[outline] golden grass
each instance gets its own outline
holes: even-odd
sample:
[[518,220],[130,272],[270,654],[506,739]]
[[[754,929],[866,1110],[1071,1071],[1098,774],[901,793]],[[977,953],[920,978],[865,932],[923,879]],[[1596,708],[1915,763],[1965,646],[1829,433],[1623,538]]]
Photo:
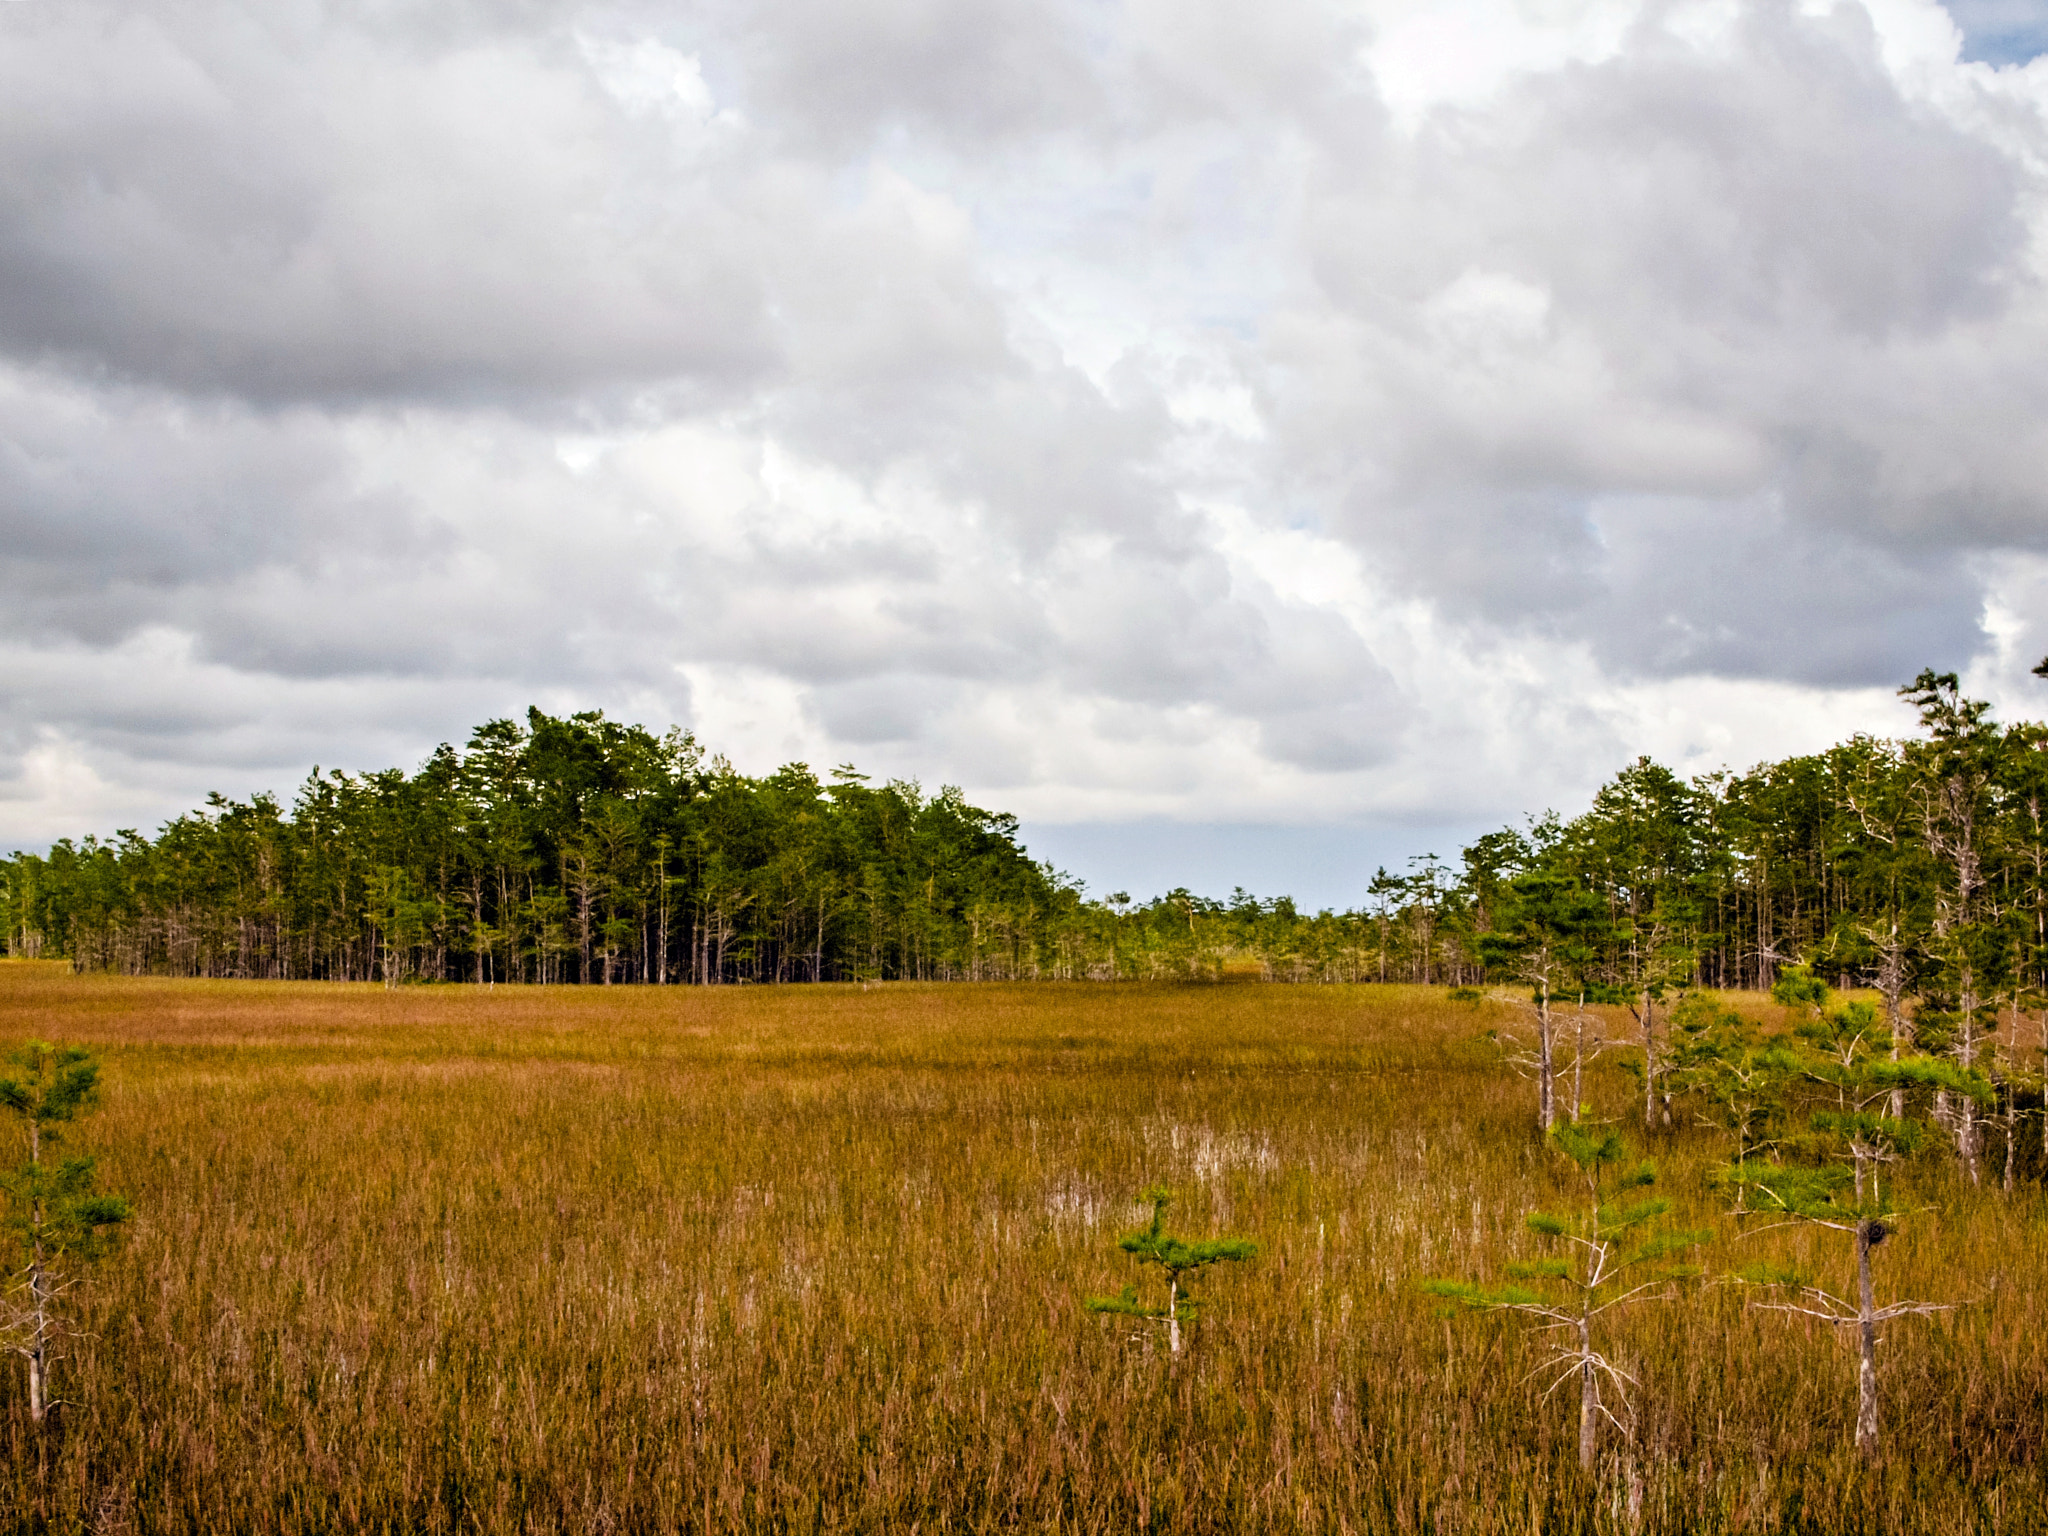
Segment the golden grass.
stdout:
[[[2039,1468],[2048,1379],[2039,1193],[1967,1195],[1931,1175],[1943,1209],[1880,1250],[1885,1294],[1979,1301],[1951,1316],[1894,1325],[1883,1355],[1889,1457],[1872,1473],[1852,1461],[1849,1341],[1746,1309],[1732,1286],[1630,1314],[1611,1337],[1637,1388],[1634,1445],[1612,1444],[1596,1479],[1576,1471],[1571,1405],[1540,1401],[1540,1346],[1507,1319],[1443,1316],[1416,1278],[1487,1275],[1531,1244],[1520,1217],[1563,1187],[1532,1131],[1533,1095],[1478,1038],[1488,1012],[1419,988],[1015,986],[741,989],[421,989],[76,978],[44,968],[0,966],[0,1043],[40,1036],[95,1047],[105,1060],[106,1104],[75,1133],[140,1214],[84,1295],[88,1330],[57,1384],[77,1404],[42,1469],[17,1369],[0,1373],[0,1529],[126,1531],[1617,1531],[2020,1532],[2048,1527]],[[1113,1245],[1149,1181],[1175,1184],[1182,1230],[1256,1236],[1262,1257],[1210,1284],[1213,1309],[1178,1368],[1128,1322],[1085,1315],[1080,1299],[1131,1279]],[[1715,1217],[1700,1176],[1718,1148],[1689,1130],[1651,1144],[1692,1218]],[[1721,1241],[1708,1262],[1732,1268],[1800,1235]],[[1601,1073],[1592,1097],[1628,1125],[1629,1080]]]

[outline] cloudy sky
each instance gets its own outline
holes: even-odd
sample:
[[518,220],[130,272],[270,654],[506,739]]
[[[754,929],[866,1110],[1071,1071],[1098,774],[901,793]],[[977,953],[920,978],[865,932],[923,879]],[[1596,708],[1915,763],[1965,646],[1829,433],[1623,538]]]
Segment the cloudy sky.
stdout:
[[2048,707],[2028,668],[2048,650],[2048,66],[2048,5],[2021,0],[909,0],[363,0],[0,0],[0,847],[157,821],[213,790],[288,790],[310,767],[399,765],[529,702],[687,726],[750,772],[796,758],[948,783],[1024,817],[1032,845],[1097,888],[1244,885],[1341,903],[1386,862],[1585,794],[1638,752],[1698,772],[1906,725],[1891,689],[1925,665],[1961,670],[2008,713]]

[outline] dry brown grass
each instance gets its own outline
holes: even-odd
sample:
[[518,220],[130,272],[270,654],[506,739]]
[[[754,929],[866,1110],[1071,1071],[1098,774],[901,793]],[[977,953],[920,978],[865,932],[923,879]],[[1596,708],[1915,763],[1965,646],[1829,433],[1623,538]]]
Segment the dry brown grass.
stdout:
[[[0,1374],[0,1528],[67,1531],[1216,1530],[2020,1532],[2048,1528],[2038,1465],[2048,1380],[2039,1193],[1964,1195],[1933,1175],[1945,1214],[1913,1225],[1881,1254],[1889,1293],[1981,1301],[1949,1317],[1898,1325],[1883,1353],[1890,1456],[1871,1474],[1849,1457],[1853,1382],[1846,1342],[1745,1308],[1732,1286],[1636,1314],[1614,1335],[1639,1387],[1635,1441],[1580,1478],[1569,1411],[1526,1380],[1541,1351],[1510,1321],[1443,1317],[1416,1278],[1489,1273],[1529,1244],[1520,1216],[1560,1187],[1531,1127],[1533,1094],[1477,1038],[1486,1012],[1420,989],[1121,986],[476,990],[122,980],[0,966],[0,1043],[51,1037],[102,1052],[107,1101],[78,1131],[140,1217],[88,1290],[89,1330],[58,1384],[78,1404],[43,1471],[16,1372]],[[1127,1323],[1085,1315],[1079,1299],[1128,1279],[1113,1248],[1144,1183],[1176,1184],[1183,1228],[1256,1236],[1263,1256],[1213,1283],[1214,1308],[1177,1370]],[[1715,1213],[1699,1177],[1716,1148],[1690,1130],[1651,1146],[1695,1216]],[[1602,1074],[1593,1097],[1627,1124],[1628,1080]],[[1709,1261],[1730,1268],[1759,1254],[1753,1239],[1719,1243]]]

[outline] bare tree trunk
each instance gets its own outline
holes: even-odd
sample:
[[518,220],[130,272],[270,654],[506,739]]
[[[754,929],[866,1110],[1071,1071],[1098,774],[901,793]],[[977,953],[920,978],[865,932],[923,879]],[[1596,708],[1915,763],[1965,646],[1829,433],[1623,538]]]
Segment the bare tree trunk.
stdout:
[[1995,1049],[2002,1062],[1999,1085],[2003,1093],[2004,1166],[2000,1188],[2009,1195],[2014,1188],[2017,1134],[2017,1085],[2013,1078],[2020,1058],[2018,1040],[2020,1017],[2018,986],[2016,982],[2011,1001],[2011,1021],[2009,1031]]
[[[1958,1096],[1956,1111],[1956,1143],[1970,1183],[1975,1187],[1981,1183],[1977,1126],[1974,1113],[1974,1101],[1965,1093]],[[1962,1029],[1957,1051],[1960,1063],[1966,1071],[1973,1066],[1976,1046],[1975,1019],[1976,998],[1973,987],[1966,983],[1961,997]]]
[[2005,1086],[2006,1101],[2004,1119],[2005,1141],[2005,1156],[2001,1187],[2009,1195],[2015,1188],[2017,1124],[2016,1088],[2009,1082]]
[[1569,1118],[1575,1121],[1584,1103],[1583,1090],[1583,1079],[1585,1059],[1585,1034],[1586,1018],[1584,993],[1581,991],[1575,1022],[1575,1053],[1573,1067],[1573,1091],[1572,1102],[1569,1108]]
[[[49,1307],[49,1288],[42,1234],[44,1212],[42,1200],[38,1196],[30,1204],[31,1260],[28,1277],[33,1323],[26,1354],[28,1367],[31,1422],[41,1426],[50,1407],[48,1386],[50,1324]],[[40,1163],[40,1142],[39,1125],[31,1115],[29,1122],[31,1167]]]
[[1646,986],[1641,993],[1642,1003],[1641,1025],[1644,1045],[1644,1089],[1643,1124],[1646,1132],[1652,1127],[1655,1108],[1655,1091],[1657,1076],[1657,1063],[1653,1008],[1654,1004],[1649,990]]
[[[1874,927],[1863,930],[1879,954],[1879,965],[1873,978],[1883,1000],[1886,1025],[1891,1042],[1890,1059],[1895,1062],[1900,1059],[1902,1047],[1911,1048],[1912,1026],[1903,1013],[1902,1000],[1906,984],[1905,946],[1899,934],[1895,915],[1881,940]],[[1889,1113],[1893,1119],[1903,1118],[1905,1111],[1905,1091],[1896,1088],[1890,1095]]]
[[822,963],[826,921],[826,897],[821,886],[818,898],[818,913],[815,934],[815,941],[812,957],[812,979],[814,983],[822,982]]
[[1600,1406],[1598,1378],[1591,1352],[1589,1319],[1583,1314],[1577,1323],[1581,1353],[1581,1395],[1578,1449],[1580,1466],[1584,1472],[1592,1473],[1596,1464],[1598,1421]]
[[48,1348],[51,1329],[49,1310],[48,1280],[41,1243],[35,1244],[35,1257],[28,1276],[33,1308],[32,1334],[26,1351],[28,1366],[30,1419],[37,1426],[43,1424],[50,1407],[49,1380],[50,1361]]
[[1553,1038],[1553,1024],[1548,991],[1546,987],[1540,994],[1538,1003],[1540,1128],[1547,1136],[1555,1121],[1555,1096]]
[[1168,1315],[1170,1354],[1178,1355],[1181,1349],[1181,1329],[1178,1314],[1178,1286],[1177,1277],[1169,1277],[1169,1304]]
[[593,955],[592,926],[592,896],[588,873],[587,855],[579,865],[578,896],[579,943],[579,985],[590,984]]
[[1885,1229],[1875,1219],[1859,1223],[1856,1236],[1859,1291],[1859,1397],[1856,1430],[1856,1449],[1865,1460],[1874,1460],[1878,1454],[1880,1434],[1876,1374],[1876,1313],[1870,1253],[1875,1242],[1882,1240]]

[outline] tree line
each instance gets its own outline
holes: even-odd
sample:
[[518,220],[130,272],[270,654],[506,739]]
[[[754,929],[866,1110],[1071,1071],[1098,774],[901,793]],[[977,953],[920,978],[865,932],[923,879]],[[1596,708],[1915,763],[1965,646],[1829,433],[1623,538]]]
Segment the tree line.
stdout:
[[1464,852],[1458,937],[1489,974],[1534,980],[1537,991],[1620,1003],[1687,986],[1770,988],[1791,965],[1880,994],[1886,1030],[1971,1044],[1996,1028],[2000,1008],[2019,1009],[2042,990],[2048,945],[2048,731],[2037,722],[1998,726],[1985,703],[1965,698],[1954,675],[1926,672],[1899,691],[1920,713],[1920,734],[1900,741],[1858,735],[1821,753],[1685,782],[1644,758],[1602,788],[1588,811],[1567,823],[1554,817],[1482,838]]
[[314,771],[288,809],[270,796],[210,801],[149,837],[130,830],[0,860],[0,916],[11,955],[65,957],[81,968],[188,975],[419,981],[713,984],[884,979],[1263,979],[1472,985],[1526,974],[1532,948],[1545,956],[1547,984],[1607,1002],[1675,986],[1767,987],[1793,962],[1882,993],[1889,1023],[1979,1036],[2048,973],[2048,726],[1998,723],[1947,674],[1926,673],[1902,690],[1922,717],[1915,738],[1855,737],[1819,753],[1686,780],[1645,757],[1618,773],[1577,817],[1548,814],[1478,838],[1453,864],[1429,854],[1373,876],[1359,907],[1307,913],[1286,898],[1090,895],[1022,847],[1016,819],[904,780],[877,784],[845,765],[822,779],[801,763],[750,778],[675,729],[662,736],[591,713],[487,722],[460,749],[444,745],[415,773]]
[[493,720],[474,731],[463,749],[441,746],[416,773],[313,771],[287,811],[275,798],[223,799],[166,824],[153,840],[134,831],[17,855],[0,866],[10,953],[69,957],[80,968],[211,976],[496,983],[729,983],[894,978],[1003,978],[1040,973],[1058,915],[1075,895],[1023,852],[1014,818],[974,808],[953,788],[928,796],[914,783],[873,784],[848,766],[822,781],[800,764],[754,779],[677,730],[661,736],[590,712],[558,719],[532,709],[525,722]]

